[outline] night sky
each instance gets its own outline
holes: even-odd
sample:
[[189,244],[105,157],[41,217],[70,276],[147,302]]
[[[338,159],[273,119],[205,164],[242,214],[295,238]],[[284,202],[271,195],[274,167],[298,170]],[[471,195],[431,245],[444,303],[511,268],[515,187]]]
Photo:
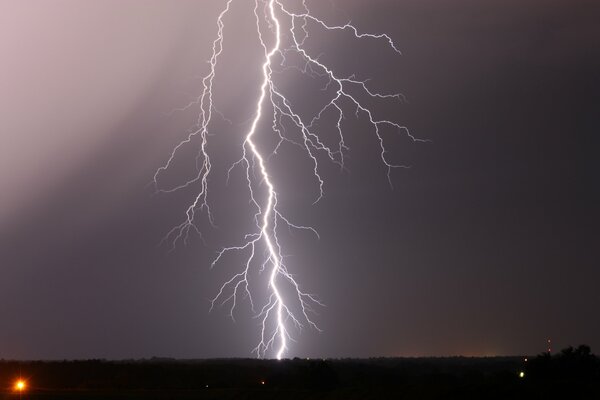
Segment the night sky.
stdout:
[[[398,56],[377,41],[355,41],[343,34],[316,34],[307,45],[344,75],[355,72],[379,90],[404,93],[407,104],[382,104],[381,114],[396,119],[429,143],[413,143],[400,135],[388,135],[390,157],[412,168],[392,171],[393,190],[388,183],[372,129],[350,113],[345,124],[350,151],[345,172],[324,162],[325,197],[313,206],[318,189],[303,153],[291,146],[271,161],[283,211],[295,220],[318,229],[321,239],[300,232],[284,236],[288,264],[298,281],[325,304],[315,319],[324,332],[306,329],[296,336],[287,357],[337,357],[535,354],[544,351],[549,337],[555,349],[585,343],[600,353],[600,230],[600,157],[600,4],[596,1],[334,0],[312,4],[315,14],[332,23],[351,21],[363,31],[389,33],[404,54]],[[217,229],[201,223],[206,244],[194,234],[186,246],[159,246],[164,235],[181,220],[194,191],[154,195],[149,181],[196,120],[194,110],[168,114],[199,94],[222,1],[9,1],[0,2],[0,208],[0,358],[35,359],[176,357],[180,358],[249,357],[259,335],[247,303],[241,303],[233,323],[225,305],[209,312],[210,300],[236,266],[224,264],[210,271],[210,262],[221,246],[238,242],[246,232],[247,206],[239,170],[226,187],[226,167],[239,157],[239,142],[252,116],[262,52],[253,33],[251,2],[240,2],[226,21],[225,44],[216,97],[217,107],[232,123],[217,118],[211,136],[215,168],[211,181]],[[290,81],[285,88],[308,111],[316,99],[309,87]],[[171,182],[190,177],[191,153],[181,159],[167,179]]]

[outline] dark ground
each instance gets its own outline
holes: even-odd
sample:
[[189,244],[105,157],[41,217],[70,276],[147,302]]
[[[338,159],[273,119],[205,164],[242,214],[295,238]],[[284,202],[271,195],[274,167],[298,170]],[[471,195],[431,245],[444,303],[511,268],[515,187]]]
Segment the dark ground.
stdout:
[[[13,390],[14,381],[20,376],[28,381],[28,390],[22,394],[23,399],[285,399],[377,399],[390,398],[413,399],[543,399],[559,397],[573,399],[600,399],[600,364],[598,358],[592,355],[586,345],[575,349],[569,348],[554,356],[544,354],[525,361],[525,357],[454,358],[394,358],[315,360],[298,359],[279,361],[236,359],[183,361],[167,359],[156,359],[132,361],[106,361],[102,360],[34,362],[0,361],[1,399],[15,399],[20,395]],[[518,376],[522,370],[526,375],[522,378]]]

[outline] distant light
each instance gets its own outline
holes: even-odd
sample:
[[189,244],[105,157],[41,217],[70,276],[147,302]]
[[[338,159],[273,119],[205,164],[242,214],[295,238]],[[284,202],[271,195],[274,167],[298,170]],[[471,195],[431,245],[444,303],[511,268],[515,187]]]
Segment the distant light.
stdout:
[[519,378],[524,378],[525,376],[525,374],[522,370],[519,374]]
[[525,357],[524,362],[528,362],[528,358],[526,358]]
[[265,381],[263,381],[265,380],[261,381],[261,385],[265,385]]
[[21,392],[25,390],[26,386],[26,382],[23,380],[19,379],[15,384],[15,390]]

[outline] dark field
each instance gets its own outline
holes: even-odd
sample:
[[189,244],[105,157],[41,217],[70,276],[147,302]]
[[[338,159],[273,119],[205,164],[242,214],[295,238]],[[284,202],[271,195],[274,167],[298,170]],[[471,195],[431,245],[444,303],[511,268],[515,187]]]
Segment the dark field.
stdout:
[[[24,399],[321,399],[542,399],[562,397],[572,399],[600,399],[600,372],[598,358],[579,348],[564,351],[556,356],[541,355],[524,361],[524,357],[464,358],[428,358],[308,360],[300,359],[277,361],[267,361],[243,359],[182,361],[166,359],[114,362],[101,360],[52,362],[28,362],[0,361],[0,379],[3,389],[0,399],[15,399],[20,396],[14,389],[15,380],[21,375],[27,382],[29,387],[21,394]],[[526,375],[519,377],[521,370]]]

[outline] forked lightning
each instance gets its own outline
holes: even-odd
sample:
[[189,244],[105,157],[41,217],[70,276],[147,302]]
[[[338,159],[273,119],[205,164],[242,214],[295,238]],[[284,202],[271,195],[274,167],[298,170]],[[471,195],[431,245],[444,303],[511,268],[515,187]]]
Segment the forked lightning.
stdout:
[[[391,120],[378,119],[370,106],[360,101],[356,94],[377,100],[402,100],[402,95],[379,93],[369,88],[366,81],[357,79],[353,76],[341,76],[330,66],[311,53],[306,44],[312,29],[347,32],[355,40],[380,40],[394,52],[401,53],[389,35],[363,33],[352,24],[332,25],[313,15],[310,11],[306,1],[255,0],[254,8],[257,36],[264,51],[261,79],[256,84],[260,89],[258,98],[254,99],[255,109],[251,124],[245,135],[240,138],[241,158],[229,168],[227,175],[237,168],[244,170],[249,200],[255,211],[256,230],[245,235],[241,244],[226,247],[219,251],[211,266],[216,267],[227,253],[247,254],[244,267],[222,285],[211,302],[211,309],[218,304],[230,303],[231,318],[241,296],[247,297],[260,323],[260,337],[254,351],[260,359],[272,353],[279,360],[287,354],[292,336],[290,331],[292,327],[299,329],[305,325],[319,329],[313,321],[314,306],[323,306],[315,296],[304,291],[285,265],[278,233],[281,226],[309,231],[319,236],[314,228],[291,223],[278,209],[278,193],[269,170],[269,160],[287,143],[300,147],[312,164],[312,170],[318,190],[315,203],[323,197],[324,181],[321,175],[318,159],[323,157],[344,168],[344,156],[348,150],[342,125],[345,110],[349,109],[358,116],[363,115],[370,124],[380,149],[380,158],[387,171],[387,177],[391,184],[391,170],[405,166],[393,163],[388,158],[382,131],[385,126],[403,133],[414,141],[421,141],[411,135],[405,127]],[[202,92],[194,101],[183,108],[199,107],[197,128],[174,148],[165,164],[158,169],[154,176],[154,184],[158,192],[167,193],[192,186],[200,188],[188,207],[183,222],[175,227],[164,237],[175,247],[178,242],[187,243],[191,230],[200,234],[197,217],[202,212],[212,225],[214,220],[209,203],[209,176],[211,172],[211,159],[208,149],[209,129],[215,112],[213,84],[217,71],[219,57],[222,53],[225,29],[224,21],[234,4],[235,0],[227,0],[217,18],[217,35],[213,43],[208,72],[202,79]],[[294,68],[310,76],[323,78],[328,82],[319,96],[329,96],[324,107],[311,118],[304,117],[278,87],[274,71]],[[160,175],[170,168],[178,154],[184,147],[192,145],[197,138],[200,143],[196,159],[197,173],[193,178],[173,187],[164,188],[159,185]],[[265,303],[257,309],[249,278],[252,269],[256,267],[264,278],[269,294]],[[335,146],[327,145],[317,131],[316,126],[327,112],[336,115],[331,128],[337,137]],[[259,147],[255,139],[259,135],[277,135],[278,143],[274,150],[267,152]],[[283,124],[285,120],[297,128],[297,138],[289,138]],[[270,131],[259,131],[262,121],[269,121]],[[288,61],[291,55],[303,60],[301,66]],[[258,196],[257,191],[260,185],[266,186],[266,196]]]

